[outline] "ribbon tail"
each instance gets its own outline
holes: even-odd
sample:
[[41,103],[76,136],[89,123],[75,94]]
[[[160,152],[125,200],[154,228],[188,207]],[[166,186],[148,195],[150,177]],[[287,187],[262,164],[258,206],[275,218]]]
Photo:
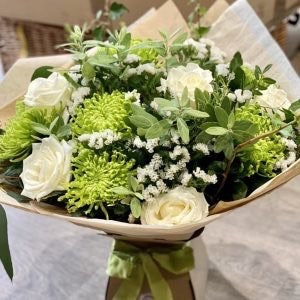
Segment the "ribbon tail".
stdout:
[[160,272],[158,267],[149,254],[147,254],[141,253],[140,256],[142,260],[143,267],[149,284],[152,294],[155,300],[173,300],[173,298],[171,290],[166,280],[165,280]]
[[134,300],[138,299],[139,294],[140,294],[144,279],[144,271],[141,265],[137,265],[132,271],[132,273],[130,277],[126,279],[123,279],[121,284],[113,298],[113,300]]

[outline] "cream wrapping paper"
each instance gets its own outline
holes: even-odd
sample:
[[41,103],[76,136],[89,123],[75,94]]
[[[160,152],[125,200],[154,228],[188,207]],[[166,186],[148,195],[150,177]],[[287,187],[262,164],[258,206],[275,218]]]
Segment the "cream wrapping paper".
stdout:
[[[259,188],[246,198],[230,202],[219,202],[210,215],[197,223],[173,226],[154,226],[123,223],[111,220],[89,219],[82,217],[72,217],[63,210],[57,207],[33,201],[29,203],[22,203],[9,196],[4,190],[0,190],[0,202],[14,207],[64,220],[78,225],[100,230],[117,238],[146,241],[178,241],[190,239],[196,231],[219,218],[233,209],[246,204],[275,189],[292,178],[300,174],[300,162],[299,160],[285,171]],[[299,80],[282,51],[268,33],[264,26],[246,1],[240,0],[225,11],[212,26],[210,37],[214,39],[217,45],[227,52],[229,56],[239,49],[243,56],[253,64],[265,65],[269,63],[274,63],[272,76],[279,81],[289,94],[292,99],[300,95],[300,87]],[[0,108],[0,115],[1,121],[12,115],[14,103],[17,97],[24,94],[33,70],[38,66],[48,64],[55,66],[70,64],[71,56],[56,56],[58,57],[33,59],[21,64],[22,67],[18,70],[18,62],[8,74],[0,87],[1,101]],[[177,16],[181,14],[171,0],[166,3],[168,9],[164,6],[134,29],[138,31],[143,37],[152,37],[153,30],[174,29],[173,20],[165,16]],[[182,20],[176,23],[182,28],[186,28],[185,22],[180,26]],[[224,6],[224,0],[219,0],[219,7]],[[214,19],[213,10],[210,15],[210,21]],[[17,89],[12,87],[17,81]],[[145,27],[145,34],[141,33]],[[221,10],[216,10],[218,15]],[[151,32],[147,29],[151,28]]]

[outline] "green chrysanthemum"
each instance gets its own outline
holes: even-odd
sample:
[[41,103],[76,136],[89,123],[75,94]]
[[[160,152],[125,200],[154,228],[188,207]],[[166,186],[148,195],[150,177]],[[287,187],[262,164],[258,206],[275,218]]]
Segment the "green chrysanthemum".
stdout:
[[130,128],[125,124],[124,118],[128,117],[129,111],[128,101],[127,101],[122,93],[116,91],[111,94],[106,94],[106,93],[102,95],[96,94],[90,99],[85,100],[82,107],[78,107],[76,111],[76,115],[73,120],[71,126],[72,131],[77,135],[80,135],[86,133],[100,132],[107,129],[110,129],[116,132],[126,131]]
[[93,208],[97,209],[102,206],[102,202],[113,203],[121,197],[110,190],[113,188],[121,186],[124,187],[128,187],[128,183],[127,179],[134,164],[134,160],[127,160],[125,155],[115,151],[111,155],[105,152],[100,155],[97,154],[92,150],[81,147],[77,157],[73,158],[72,162],[74,169],[72,172],[73,179],[69,184],[67,192],[62,198],[68,200],[67,209],[71,212],[75,212],[82,208],[86,209],[86,213],[90,212]]
[[[241,171],[244,176],[248,177],[252,175],[257,174],[268,177],[274,177],[276,174],[274,170],[275,165],[280,159],[284,157],[285,145],[281,141],[280,135],[273,135],[273,136],[262,139],[255,143],[249,150],[245,150],[239,153],[239,157],[242,163],[242,167]],[[246,120],[250,121],[254,123],[258,126],[259,130],[259,134],[265,133],[274,129],[271,120],[268,115],[262,112],[259,106],[253,105],[247,105],[249,106],[244,106],[238,109],[236,113],[236,120]]]
[[[248,67],[247,67],[243,65],[242,67],[241,67],[244,72],[245,76],[245,86],[251,85],[253,81],[254,82],[256,80],[254,71]],[[260,84],[262,87],[267,88],[269,84],[266,83],[261,81]]]
[[58,114],[56,113],[49,113],[45,110],[43,110],[36,108],[29,108],[24,106],[23,102],[18,102],[16,106],[16,115],[6,124],[5,133],[0,136],[0,160],[15,159],[24,157],[28,155],[30,151],[32,143],[37,140],[33,139],[33,135],[37,135],[37,132],[33,128],[33,123],[39,123],[44,125],[48,127]]
[[[151,48],[146,48],[142,49],[136,49],[130,52],[133,54],[137,55],[141,58],[141,62],[149,61],[151,62],[155,61],[158,55],[158,53],[155,49]],[[139,39],[133,39],[131,42],[131,46],[135,46],[141,44],[143,40]]]

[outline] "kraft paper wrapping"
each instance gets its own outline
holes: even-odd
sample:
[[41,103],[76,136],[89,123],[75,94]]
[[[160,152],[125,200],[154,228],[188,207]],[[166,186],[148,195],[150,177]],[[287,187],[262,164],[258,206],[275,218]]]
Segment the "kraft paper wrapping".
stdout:
[[[43,203],[32,201],[28,203],[22,203],[9,196],[4,190],[0,190],[0,202],[27,211],[57,218],[82,226],[99,230],[114,237],[132,240],[150,241],[178,241],[190,239],[196,231],[236,208],[258,199],[264,194],[268,193],[277,188],[300,173],[300,159],[285,171],[256,190],[246,198],[230,202],[221,202],[212,210],[210,215],[197,223],[173,226],[148,226],[124,223],[110,220],[94,219],[89,219],[82,217],[72,217],[63,209]],[[300,87],[299,80],[282,51],[277,45],[246,1],[240,0],[235,4],[227,9],[212,26],[210,37],[215,39],[217,45],[231,55],[238,50],[242,52],[251,63],[265,65],[273,62],[274,66],[272,76],[279,81],[289,94],[292,100],[300,94]],[[23,95],[33,71],[37,66],[48,65],[58,66],[71,64],[71,57],[67,55],[51,57],[23,60],[16,63],[7,75],[4,81],[0,86],[1,101],[0,108],[0,119],[4,120],[13,115],[13,108],[15,100],[18,96]],[[167,29],[173,29],[173,19],[165,17],[181,14],[171,0],[167,2],[168,11],[163,7],[147,18],[132,31],[137,32],[142,36],[150,38],[154,30]],[[221,10],[216,10],[217,14],[214,16],[213,12],[209,11],[209,19],[214,20]],[[224,6],[224,0],[219,0],[219,7]],[[183,24],[179,27],[186,28],[186,24],[182,19]],[[145,34],[141,31],[144,26]],[[248,36],[246,40],[243,35]],[[147,29],[151,27],[151,32]]]

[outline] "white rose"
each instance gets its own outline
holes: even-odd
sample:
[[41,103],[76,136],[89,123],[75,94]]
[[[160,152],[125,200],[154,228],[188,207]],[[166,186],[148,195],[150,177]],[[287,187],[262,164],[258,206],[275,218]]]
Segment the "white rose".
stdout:
[[163,194],[152,200],[143,204],[141,216],[141,223],[148,225],[175,225],[193,223],[199,221],[208,215],[208,209],[209,205],[206,201],[203,193],[199,193],[195,188],[179,186],[165,194]]
[[26,94],[24,99],[24,103],[28,106],[46,108],[48,108],[60,105],[65,106],[66,102],[70,99],[72,90],[71,86],[65,77],[64,77],[58,73],[54,72],[47,78],[38,78],[32,81],[29,86]]
[[189,99],[193,102],[195,101],[194,94],[195,89],[198,88],[202,91],[213,92],[213,88],[211,84],[213,77],[211,71],[202,69],[197,64],[193,63],[188,63],[186,67],[182,66],[170,69],[170,70],[167,76],[166,82],[166,86],[170,92],[172,96],[180,98],[182,95],[184,88],[187,87]]
[[266,90],[261,91],[262,95],[259,95],[254,97],[254,101],[257,102],[260,106],[273,109],[275,110],[279,109],[284,108],[288,109],[291,103],[288,99],[287,94],[284,90],[277,88],[277,86],[273,84],[269,86]]
[[32,147],[32,154],[23,161],[23,170],[20,176],[23,182],[24,188],[21,194],[32,199],[36,199],[38,200],[54,191],[65,190],[66,186],[70,179],[70,175],[72,147],[64,141],[59,142],[55,137],[51,136],[43,139],[41,143],[34,143]]

